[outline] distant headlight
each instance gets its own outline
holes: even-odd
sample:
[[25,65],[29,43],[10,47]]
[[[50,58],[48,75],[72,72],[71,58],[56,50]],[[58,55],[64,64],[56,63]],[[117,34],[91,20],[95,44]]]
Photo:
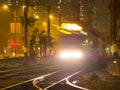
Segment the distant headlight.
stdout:
[[83,57],[83,53],[79,51],[64,51],[60,52],[60,57],[65,58],[82,58]]

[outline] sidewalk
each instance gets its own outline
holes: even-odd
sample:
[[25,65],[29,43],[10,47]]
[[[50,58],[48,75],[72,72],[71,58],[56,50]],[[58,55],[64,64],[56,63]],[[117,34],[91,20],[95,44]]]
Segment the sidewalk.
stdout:
[[111,75],[111,74],[106,71],[100,71],[96,73],[99,75],[99,79],[102,81],[108,82],[119,83],[120,83],[120,77]]
[[120,57],[114,58],[116,57],[107,57],[105,58],[106,60],[105,61],[107,66],[107,70],[110,74],[115,75],[120,77]]
[[100,70],[102,71],[97,71],[88,73],[86,76],[89,76],[94,73],[99,77],[96,79],[95,79],[89,80],[91,79],[88,80],[80,81],[81,85],[84,85],[82,86],[91,90],[120,90],[120,77],[111,75],[111,74],[104,70]]

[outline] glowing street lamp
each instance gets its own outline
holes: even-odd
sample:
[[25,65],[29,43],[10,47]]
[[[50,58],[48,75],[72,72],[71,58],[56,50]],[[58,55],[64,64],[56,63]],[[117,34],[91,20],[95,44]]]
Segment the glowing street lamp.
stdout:
[[8,6],[7,5],[3,5],[3,8],[8,9]]
[[73,34],[69,31],[68,31],[60,29],[59,31],[62,33],[67,34]]
[[46,22],[43,22],[44,27],[46,24]]
[[73,23],[74,24],[64,23],[60,26],[63,28],[67,30],[74,31],[81,31],[83,28],[82,27],[78,25]]
[[87,35],[87,33],[81,29],[83,29],[84,28],[74,23],[62,23],[62,25],[60,26],[58,26],[54,24],[53,26],[54,26],[58,28],[60,32],[67,34],[71,34],[74,33],[79,32],[85,35]]
[[27,7],[25,5],[21,6],[23,7],[23,9]]
[[39,16],[37,15],[33,16],[36,18],[34,19],[39,19]]
[[8,5],[3,5],[3,9],[7,10],[9,13],[9,9]]
[[49,18],[52,19],[54,17],[51,15],[49,15]]
[[[83,28],[80,26],[74,23],[63,23],[60,28],[61,28],[59,31],[66,34],[72,34],[72,32],[76,32],[77,31],[81,32]],[[62,29],[62,30],[61,31],[61,29]]]
[[[84,28],[74,23],[72,23],[70,24],[70,23],[63,23],[60,28],[64,29],[64,31],[62,30],[63,33],[65,33],[65,34],[70,34],[70,32],[78,34],[79,31],[81,34],[88,35],[88,33],[82,30]],[[68,32],[66,33],[66,31]],[[60,32],[61,32],[61,31]],[[64,31],[65,31],[65,32]],[[76,32],[77,32],[77,33]]]

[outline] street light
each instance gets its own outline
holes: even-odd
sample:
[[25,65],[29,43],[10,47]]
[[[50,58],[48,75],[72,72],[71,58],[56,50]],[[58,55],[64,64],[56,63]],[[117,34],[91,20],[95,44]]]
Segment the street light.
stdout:
[[69,31],[68,31],[60,29],[59,32],[66,34],[73,34]]
[[8,11],[9,13],[9,6],[5,4],[6,5],[1,6],[4,7],[2,8]]
[[28,4],[28,0],[25,0],[24,5],[25,3],[24,12],[24,40],[25,38],[24,43],[24,57],[25,63],[24,63],[26,66],[27,62],[27,58],[26,60],[27,54],[27,34],[28,30],[27,23],[28,14],[27,13],[28,9],[28,5],[26,4]]
[[8,6],[7,5],[3,5],[3,8],[8,9]]
[[76,31],[78,35],[78,32],[82,34],[87,35],[87,32],[86,32],[82,30],[83,28],[83,27],[75,23],[62,23],[61,26],[55,25],[54,26],[60,29],[58,30],[63,33],[68,34],[76,33]]
[[23,9],[27,6],[23,5],[23,7],[22,5]]
[[37,15],[33,16],[36,18],[34,19],[39,19],[39,16]]
[[60,26],[63,28],[67,30],[73,31],[71,30],[76,31],[81,31],[82,29],[82,27],[74,23],[70,24],[71,23],[64,23]]
[[46,24],[46,22],[43,22],[44,27]]
[[54,17],[51,15],[49,15],[49,18],[52,19]]

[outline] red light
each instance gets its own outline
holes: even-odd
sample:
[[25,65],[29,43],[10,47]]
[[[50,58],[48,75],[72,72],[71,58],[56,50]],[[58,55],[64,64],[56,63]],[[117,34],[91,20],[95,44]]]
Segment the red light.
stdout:
[[12,41],[10,42],[10,46],[14,47],[19,46],[21,46],[21,43],[20,42]]
[[11,44],[11,46],[16,46],[17,45],[15,41],[13,41],[9,44]]

